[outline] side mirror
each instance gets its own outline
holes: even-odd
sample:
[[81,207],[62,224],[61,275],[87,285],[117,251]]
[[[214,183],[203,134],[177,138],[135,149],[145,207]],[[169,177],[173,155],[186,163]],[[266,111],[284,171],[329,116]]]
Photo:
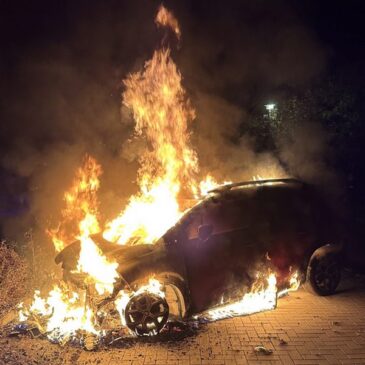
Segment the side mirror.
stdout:
[[201,241],[205,241],[209,239],[212,234],[213,230],[213,226],[210,224],[206,224],[208,225],[200,225],[198,228],[198,236]]

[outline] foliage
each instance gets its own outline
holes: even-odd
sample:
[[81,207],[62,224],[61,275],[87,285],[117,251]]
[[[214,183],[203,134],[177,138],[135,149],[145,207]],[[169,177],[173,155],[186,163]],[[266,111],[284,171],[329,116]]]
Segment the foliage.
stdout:
[[25,260],[22,258],[11,248],[4,242],[0,242],[0,315],[18,304],[23,298],[27,292],[29,284],[29,273],[28,266]]

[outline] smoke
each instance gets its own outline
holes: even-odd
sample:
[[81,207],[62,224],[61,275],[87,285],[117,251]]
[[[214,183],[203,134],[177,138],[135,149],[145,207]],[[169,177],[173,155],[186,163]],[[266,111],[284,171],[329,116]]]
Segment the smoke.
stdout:
[[334,177],[328,170],[328,136],[314,120],[299,119],[294,128],[291,121],[281,120],[283,130],[286,125],[290,132],[279,134],[273,131],[273,136],[275,147],[265,151],[260,145],[260,130],[249,133],[253,113],[261,113],[261,124],[270,123],[263,118],[265,104],[272,101],[278,101],[277,106],[280,112],[280,101],[290,94],[304,90],[319,78],[325,68],[326,52],[309,29],[299,20],[299,15],[285,0],[271,5],[263,2],[236,2],[231,6],[211,5],[207,7],[196,5],[200,17],[198,22],[182,21],[183,47],[177,56],[194,105],[197,111],[197,118],[194,135],[203,171],[210,171],[219,180],[245,180],[254,177],[277,177],[294,176],[312,182],[327,180]]
[[318,124],[308,122],[304,125],[300,124],[294,127],[286,138],[279,139],[280,153],[281,160],[288,170],[295,176],[299,176],[305,181],[320,184],[325,184],[334,180],[333,172],[329,169],[326,161],[326,157],[330,157],[329,142],[328,144],[329,137]]
[[[32,223],[40,232],[57,221],[62,203],[62,194],[70,184],[74,173],[86,152],[95,157],[103,167],[100,196],[102,213],[105,220],[116,215],[136,188],[135,183],[139,151],[144,148],[143,141],[130,140],[133,124],[127,111],[120,109],[123,77],[140,68],[160,41],[161,32],[155,29],[154,18],[159,2],[139,0],[134,2],[107,1],[91,4],[87,2],[67,3],[54,10],[54,4],[44,2],[40,13],[36,7],[17,13],[16,6],[9,8],[9,20],[2,25],[2,33],[11,34],[19,48],[14,48],[11,42],[3,44],[2,54],[7,54],[0,67],[5,80],[1,88],[1,166],[29,179],[30,210],[27,216],[5,222],[4,234],[15,237],[24,234],[19,227],[19,219],[24,221],[23,228]],[[273,4],[262,1],[228,1],[224,5],[201,1],[176,2],[170,1],[164,5],[172,9],[181,25],[181,48],[175,50],[173,56],[183,76],[183,81],[198,116],[192,126],[192,140],[199,156],[202,177],[207,171],[220,180],[240,180],[269,174],[276,176],[294,175],[312,179],[320,171],[326,171],[325,159],[327,138],[314,123],[303,123],[291,133],[290,138],[277,138],[278,151],[257,151],[257,136],[245,133],[253,110],[258,108],[283,89],[302,89],[319,77],[325,66],[325,53],[309,29],[300,21],[297,11],[285,0]],[[15,13],[16,23],[10,20]]]
[[281,166],[277,159],[269,152],[256,153],[254,145],[254,137],[245,134],[241,135],[238,132],[241,124],[247,117],[246,111],[216,96],[205,94],[197,94],[195,100],[198,118],[196,129],[194,132],[194,140],[199,152],[199,159],[203,174],[211,173],[219,181],[235,181],[250,180],[254,177],[263,177],[268,176],[281,177],[285,177],[287,174]]

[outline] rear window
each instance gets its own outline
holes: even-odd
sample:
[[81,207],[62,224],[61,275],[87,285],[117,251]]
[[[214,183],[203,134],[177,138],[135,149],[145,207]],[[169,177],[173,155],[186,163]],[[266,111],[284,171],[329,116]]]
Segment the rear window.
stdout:
[[270,217],[271,224],[273,229],[282,230],[305,231],[314,229],[314,218],[312,209],[311,200],[307,194],[301,190],[282,188],[276,188],[274,189],[263,189],[257,192],[257,200],[263,216]]

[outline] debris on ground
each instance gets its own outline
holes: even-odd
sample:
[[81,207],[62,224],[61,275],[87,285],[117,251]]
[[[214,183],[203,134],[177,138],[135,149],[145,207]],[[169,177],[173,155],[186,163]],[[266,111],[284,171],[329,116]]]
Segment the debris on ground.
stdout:
[[168,321],[160,333],[154,336],[148,336],[140,337],[134,336],[129,333],[128,335],[124,334],[121,335],[121,332],[116,331],[104,337],[102,341],[105,347],[115,347],[120,348],[129,347],[136,343],[167,343],[181,341],[189,337],[195,336],[202,328],[204,324],[197,320],[193,320],[185,322],[175,320],[173,321]]
[[97,349],[97,348],[99,344],[99,340],[97,336],[89,333],[84,337],[83,344],[84,349],[85,349],[89,351],[93,351],[93,350]]
[[10,323],[14,321],[18,318],[18,313],[16,310],[12,310],[7,313],[1,318],[0,319],[0,327],[2,327],[6,326]]
[[254,349],[255,352],[261,354],[267,355],[271,355],[273,352],[273,350],[269,349],[264,346],[260,345],[261,346],[256,346]]
[[279,344],[282,345],[286,345],[289,343],[285,340],[280,338],[279,340]]
[[83,331],[77,331],[73,337],[68,336],[64,336],[54,341],[47,336],[46,323],[46,319],[33,313],[25,322],[16,323],[14,319],[5,326],[1,327],[1,336],[6,337],[23,337],[43,339],[49,339],[51,342],[56,343],[61,347],[68,345],[77,348],[83,348],[88,351],[92,351],[110,348],[128,348],[138,343],[174,343],[196,335],[202,328],[205,325],[198,320],[191,320],[186,322],[176,321],[169,321],[160,333],[154,336],[150,336],[138,337],[132,333],[125,327],[121,326],[117,328],[106,330],[102,337]]

